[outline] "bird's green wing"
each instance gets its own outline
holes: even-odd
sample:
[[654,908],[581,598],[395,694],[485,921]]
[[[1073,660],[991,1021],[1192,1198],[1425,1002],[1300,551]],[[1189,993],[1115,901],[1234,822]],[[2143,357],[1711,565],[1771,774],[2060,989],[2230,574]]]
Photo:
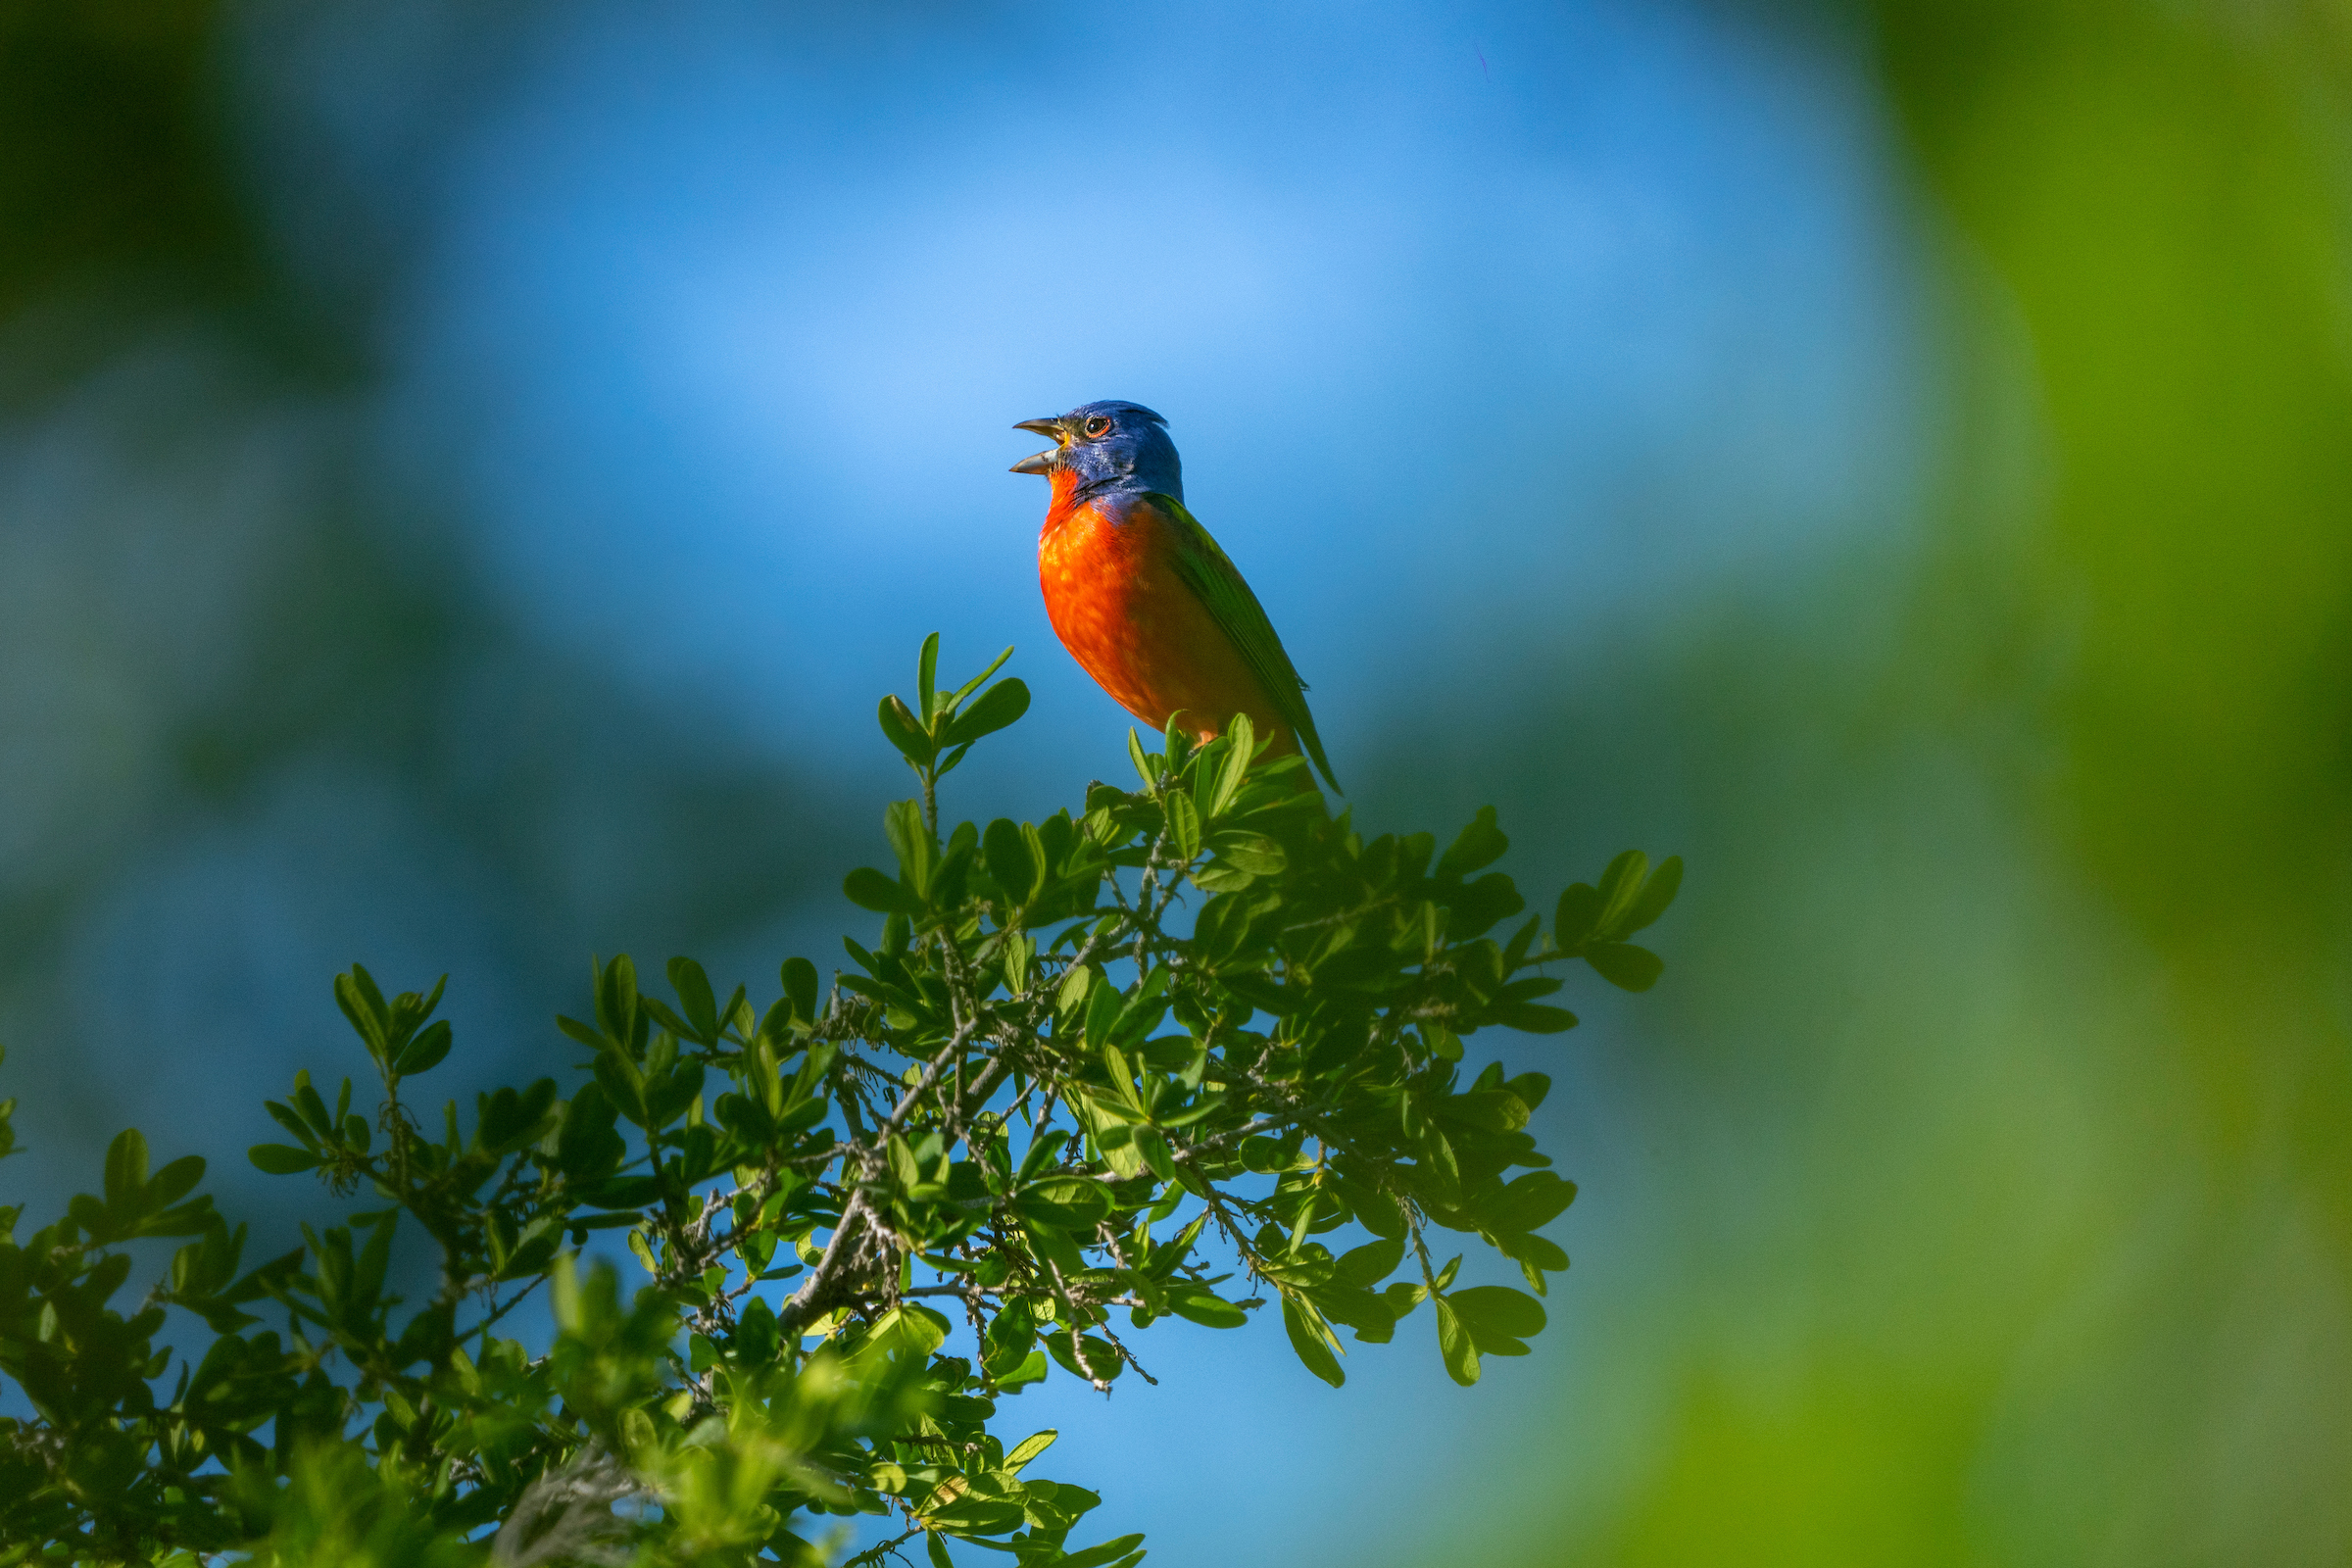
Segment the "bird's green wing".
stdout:
[[1309,757],[1335,791],[1340,789],[1318,736],[1304,697],[1305,688],[1255,595],[1205,528],[1174,497],[1154,492],[1148,496],[1172,521],[1178,542],[1174,562],[1179,575],[1233,643]]

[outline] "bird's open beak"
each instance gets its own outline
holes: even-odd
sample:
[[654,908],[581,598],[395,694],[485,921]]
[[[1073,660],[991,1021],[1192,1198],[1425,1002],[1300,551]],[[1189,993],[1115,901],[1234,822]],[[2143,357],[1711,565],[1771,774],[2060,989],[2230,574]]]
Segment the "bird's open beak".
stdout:
[[1039,418],[1020,421],[1013,427],[1053,438],[1056,444],[1054,449],[1036,454],[1011,466],[1009,472],[1048,475],[1057,464],[1061,449],[1068,444],[1068,432],[1060,420],[1053,418]]

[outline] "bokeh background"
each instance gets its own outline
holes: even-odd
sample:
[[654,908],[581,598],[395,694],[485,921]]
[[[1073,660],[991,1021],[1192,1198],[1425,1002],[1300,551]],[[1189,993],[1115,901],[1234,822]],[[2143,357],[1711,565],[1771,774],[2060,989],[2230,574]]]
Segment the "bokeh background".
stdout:
[[592,952],[691,953],[760,989],[784,954],[836,952],[842,871],[879,854],[879,803],[902,786],[869,716],[933,627],[959,667],[1013,642],[1037,709],[957,777],[953,809],[1037,815],[1123,767],[1123,719],[1053,645],[1031,568],[1041,498],[1010,421],[1118,395],[1170,416],[1196,507],[1250,573],[1303,668],[1359,821],[1417,828],[1499,806],[1523,882],[1555,887],[1631,843],[1690,860],[1662,986],[1557,1040],[1491,1043],[1558,1079],[1541,1129],[1585,1196],[1553,1231],[1576,1258],[1535,1354],[1457,1391],[1414,1326],[1326,1391],[1272,1333],[1155,1332],[1159,1387],[1022,1396],[1110,1528],[1151,1530],[1157,1562],[2322,1564],[2352,1555],[2352,1112],[2346,937],[2352,762],[2352,23],[2319,0],[1076,6],[16,0],[0,9],[0,1039],[29,1155],[0,1168],[0,1198],[54,1204],[122,1125],[210,1156],[226,1204],[286,1235],[318,1195],[244,1167],[264,1092],[353,1064],[326,979],[355,958],[401,986],[451,972],[455,1089],[558,1069]]

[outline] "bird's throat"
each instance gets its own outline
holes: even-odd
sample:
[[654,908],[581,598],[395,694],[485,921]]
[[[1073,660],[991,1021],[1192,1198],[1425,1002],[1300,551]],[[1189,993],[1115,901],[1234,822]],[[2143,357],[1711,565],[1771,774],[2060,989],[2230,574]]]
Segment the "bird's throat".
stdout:
[[1050,502],[1044,527],[1049,531],[1057,531],[1081,503],[1078,498],[1079,476],[1071,469],[1064,467],[1053,471],[1050,480]]

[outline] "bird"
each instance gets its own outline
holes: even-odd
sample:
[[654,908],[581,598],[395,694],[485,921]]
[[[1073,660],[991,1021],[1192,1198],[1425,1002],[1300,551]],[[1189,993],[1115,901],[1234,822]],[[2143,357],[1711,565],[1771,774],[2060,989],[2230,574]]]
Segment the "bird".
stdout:
[[1041,583],[1051,623],[1073,659],[1123,708],[1156,730],[1176,722],[1204,743],[1225,731],[1238,711],[1282,754],[1303,750],[1335,791],[1340,790],[1304,697],[1306,688],[1257,598],[1228,557],[1184,504],[1180,459],[1162,416],[1134,402],[1109,400],[1088,403],[1058,416],[1022,420],[1012,427],[1054,439],[1054,446],[1012,465],[1009,471],[1049,477],[1050,503],[1038,543]]

